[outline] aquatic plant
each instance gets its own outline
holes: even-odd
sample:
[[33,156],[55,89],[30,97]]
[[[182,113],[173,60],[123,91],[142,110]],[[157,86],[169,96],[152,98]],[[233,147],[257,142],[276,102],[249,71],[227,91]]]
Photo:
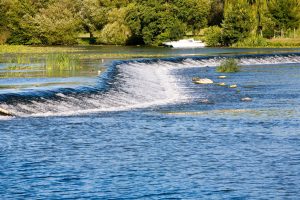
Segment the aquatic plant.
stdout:
[[220,63],[222,64],[216,68],[217,72],[228,73],[232,73],[240,71],[240,66],[238,64],[237,60],[233,59],[234,58],[231,58],[227,59]]
[[46,58],[45,65],[47,70],[72,70],[79,67],[79,59],[73,55],[62,53],[56,53],[52,54],[48,54]]

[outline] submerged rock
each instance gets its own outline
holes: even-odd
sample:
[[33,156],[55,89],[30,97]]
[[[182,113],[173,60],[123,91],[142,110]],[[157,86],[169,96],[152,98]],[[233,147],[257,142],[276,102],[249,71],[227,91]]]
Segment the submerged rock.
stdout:
[[248,97],[245,97],[240,100],[242,101],[252,101],[252,98]]
[[214,102],[213,102],[208,99],[203,99],[199,100],[199,103],[206,104],[214,104]]
[[211,79],[205,78],[194,77],[192,80],[195,84],[212,84],[213,82]]
[[226,86],[226,83],[222,82],[217,84],[220,86]]
[[0,108],[0,115],[3,116],[14,116],[12,113],[4,109]]

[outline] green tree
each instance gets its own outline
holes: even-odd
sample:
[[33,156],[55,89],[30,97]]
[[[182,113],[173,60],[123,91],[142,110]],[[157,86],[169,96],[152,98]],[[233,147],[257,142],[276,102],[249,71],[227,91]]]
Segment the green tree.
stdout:
[[177,15],[178,9],[175,5],[168,2],[161,1],[157,0],[150,0],[136,5],[134,10],[136,14],[134,15],[129,14],[126,19],[128,23],[133,31],[135,36],[139,36],[145,44],[150,45],[160,45],[162,42],[170,40],[175,40],[183,37],[186,31],[186,24],[179,19]]
[[178,17],[181,21],[186,23],[187,25],[188,30],[193,32],[194,35],[197,29],[198,30],[207,26],[209,13],[211,8],[211,1],[205,0],[175,0],[174,3],[178,10],[178,14],[177,12]]
[[300,0],[269,0],[268,5],[271,16],[275,24],[275,28],[279,31],[280,30],[283,37],[283,31],[290,29],[299,28],[300,22]]
[[122,45],[127,43],[132,34],[130,29],[128,25],[126,24],[125,19],[128,10],[125,6],[121,8],[112,8],[108,14],[108,21],[109,23],[105,25],[101,32],[100,37],[99,39],[98,37],[98,42],[109,44],[115,44]]
[[[33,17],[41,9],[47,7],[50,2],[50,0],[12,0],[10,8],[7,13],[8,13],[8,16],[7,21],[5,21],[10,33],[10,37],[8,38],[7,42],[11,44],[30,44],[30,40],[32,40],[33,33],[32,24],[30,21],[27,21]],[[4,1],[6,0],[1,0]]]
[[213,0],[211,4],[211,6],[208,18],[208,25],[211,26],[217,25],[220,26],[224,17],[224,0]]
[[144,44],[142,32],[142,24],[143,18],[140,5],[135,3],[132,3],[127,6],[127,12],[124,20],[130,29],[132,34],[130,38],[128,39],[127,43],[130,44]]
[[14,9],[16,2],[17,1],[4,0],[0,0],[0,44],[1,44],[5,43],[10,36],[11,32],[11,30],[9,26],[11,22],[11,16],[10,11]]
[[90,38],[94,38],[94,32],[100,30],[104,27],[107,22],[107,18],[106,13],[108,12],[108,8],[106,7],[101,6],[98,0],[78,0],[77,3],[78,14],[80,18],[82,27],[83,27],[84,31],[90,34]]
[[207,28],[206,28],[204,32],[205,38],[205,43],[209,46],[214,46],[212,47],[221,46],[222,44],[222,28],[218,26],[211,26]]
[[32,22],[34,25],[38,33],[36,37],[40,39],[43,44],[57,45],[60,44],[72,44],[77,43],[78,32],[80,29],[80,18],[76,14],[76,10],[73,5],[73,2],[68,0],[60,0],[50,5],[45,9],[41,9],[39,13],[34,17]]
[[246,1],[247,0],[242,0],[230,1],[228,0],[225,5],[224,15],[224,19],[222,24],[223,30],[223,36],[222,40],[224,45],[228,46],[233,44],[249,36],[253,30],[255,25],[255,20],[253,14],[249,5]]

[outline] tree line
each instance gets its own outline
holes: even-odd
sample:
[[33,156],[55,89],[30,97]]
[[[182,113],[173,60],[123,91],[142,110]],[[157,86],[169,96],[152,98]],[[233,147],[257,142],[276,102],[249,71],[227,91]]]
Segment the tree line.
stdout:
[[78,37],[80,33],[88,33],[91,42],[106,44],[134,45],[138,44],[153,45],[159,45],[165,41],[180,39],[188,33],[194,35],[204,32],[206,42],[212,46],[229,46],[242,41],[253,38],[269,38],[280,35],[281,36],[299,29],[300,21],[300,0],[0,0],[0,43],[38,45],[68,45],[78,43]]

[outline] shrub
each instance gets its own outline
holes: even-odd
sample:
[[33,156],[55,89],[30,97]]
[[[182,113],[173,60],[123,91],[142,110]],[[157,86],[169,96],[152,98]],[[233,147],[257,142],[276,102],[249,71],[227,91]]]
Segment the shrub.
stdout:
[[222,62],[221,61],[221,65],[217,67],[217,72],[227,73],[231,73],[240,71],[240,66],[239,66],[237,61],[235,59],[231,58],[230,58],[228,59],[227,59]]
[[205,41],[208,46],[220,46],[222,43],[222,28],[221,28],[217,26],[212,26],[210,27],[206,29],[205,29],[204,33],[205,37]]

